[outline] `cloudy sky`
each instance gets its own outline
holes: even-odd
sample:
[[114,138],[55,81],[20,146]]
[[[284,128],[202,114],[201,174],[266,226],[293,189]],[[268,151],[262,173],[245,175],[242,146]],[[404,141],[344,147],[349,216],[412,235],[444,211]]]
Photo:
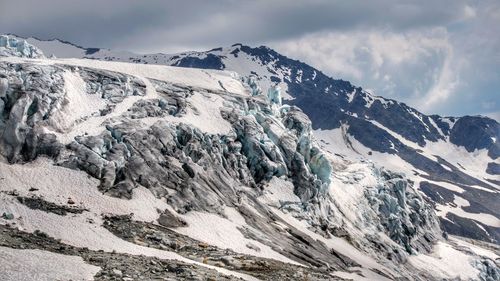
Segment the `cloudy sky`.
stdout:
[[13,33],[23,36],[35,36],[43,39],[60,38],[87,47],[101,47],[145,53],[154,52],[176,52],[190,50],[205,50],[238,42],[254,46],[267,45],[288,56],[308,63],[334,77],[348,80],[378,95],[400,100],[426,113],[435,113],[446,115],[483,114],[499,119],[500,115],[500,0],[437,0],[405,1],[381,0],[363,1],[309,0],[305,1],[271,0],[187,0],[177,1],[91,0],[81,1],[59,0],[20,0],[14,1],[0,0],[0,33]]

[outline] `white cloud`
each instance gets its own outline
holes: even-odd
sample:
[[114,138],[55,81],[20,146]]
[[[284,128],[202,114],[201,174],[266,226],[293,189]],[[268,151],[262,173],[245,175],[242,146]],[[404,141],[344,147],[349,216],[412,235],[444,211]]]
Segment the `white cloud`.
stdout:
[[493,112],[485,113],[484,115],[489,117],[497,121],[500,121],[500,111],[496,111],[498,112]]
[[420,102],[415,103],[421,110],[428,111],[432,110],[435,105],[444,102],[449,98],[450,98],[460,84],[460,77],[459,73],[461,66],[461,59],[454,57],[453,52],[453,48],[450,46],[447,50],[445,59],[443,64],[439,72],[434,79],[435,82],[428,92],[421,98]]
[[466,19],[475,18],[477,14],[476,15],[476,10],[472,7],[468,5],[465,5],[464,8],[464,19]]
[[356,52],[359,46],[359,41],[354,37],[346,34],[336,33],[329,33],[325,34],[321,33],[319,34],[308,35],[295,40],[289,40],[270,45],[281,51],[293,58],[297,58],[302,59],[311,64],[316,66],[320,69],[324,70],[328,73],[338,73],[349,77],[353,77],[357,79],[363,79],[363,71],[359,68],[357,60],[358,58]]
[[351,80],[358,85],[372,89],[375,94],[387,96],[415,104],[419,109],[430,110],[437,104],[450,97],[458,85],[460,68],[454,63],[454,53],[447,31],[442,28],[431,28],[433,29],[404,32],[394,32],[387,30],[361,30],[346,32],[323,32],[311,34],[298,38],[272,44],[276,49],[291,57],[297,57],[317,67],[333,77]]

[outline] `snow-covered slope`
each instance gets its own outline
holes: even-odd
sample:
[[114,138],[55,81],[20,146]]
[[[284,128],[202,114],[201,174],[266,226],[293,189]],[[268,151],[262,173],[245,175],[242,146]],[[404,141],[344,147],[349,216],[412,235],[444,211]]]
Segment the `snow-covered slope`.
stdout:
[[[255,82],[232,72],[81,59],[37,59],[6,57],[0,59],[0,226],[0,251],[17,259],[29,255],[33,270],[45,267],[44,256],[64,261],[69,266],[79,264],[82,270],[72,272],[71,279],[84,279],[97,272],[94,278],[100,280],[130,279],[135,280],[169,278],[173,279],[318,280],[352,279],[359,280],[406,280],[477,279],[498,278],[498,247],[484,244],[480,247],[456,238],[442,238],[437,216],[431,206],[416,190],[416,186],[404,175],[381,168],[369,161],[348,159],[335,154],[349,147],[339,145],[331,152],[313,137],[313,124],[298,107],[281,104],[281,92],[272,86],[266,94],[256,90]],[[1,280],[16,280],[20,276],[10,260],[8,269],[0,271]],[[47,280],[65,275],[60,269],[43,273]]]
[[[287,58],[266,47],[253,48],[239,44],[230,47],[214,49],[206,52],[190,52],[173,55],[163,54],[140,55],[96,54],[91,58],[149,64],[160,64],[208,69],[225,69],[237,72],[251,84],[254,92],[265,91],[270,87],[277,85],[282,89],[284,103],[297,106],[303,110],[311,120],[315,134],[324,147],[337,154],[345,147],[341,156],[351,159],[370,159],[378,165],[405,172],[428,198],[434,202],[445,230],[449,233],[496,243],[500,242],[500,215],[498,205],[500,198],[500,173],[499,169],[500,143],[500,126],[497,121],[481,116],[445,117],[434,115],[427,116],[400,102],[372,95],[346,81],[333,79],[306,64]],[[358,144],[353,148],[352,143]]]

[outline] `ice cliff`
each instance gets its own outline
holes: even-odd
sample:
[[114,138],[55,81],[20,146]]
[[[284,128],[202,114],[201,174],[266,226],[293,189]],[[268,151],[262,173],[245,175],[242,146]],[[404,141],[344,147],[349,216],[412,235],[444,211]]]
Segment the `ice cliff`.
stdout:
[[43,58],[44,55],[42,51],[36,47],[28,43],[24,40],[19,40],[15,38],[4,35],[0,35],[0,56],[13,56],[31,58]]

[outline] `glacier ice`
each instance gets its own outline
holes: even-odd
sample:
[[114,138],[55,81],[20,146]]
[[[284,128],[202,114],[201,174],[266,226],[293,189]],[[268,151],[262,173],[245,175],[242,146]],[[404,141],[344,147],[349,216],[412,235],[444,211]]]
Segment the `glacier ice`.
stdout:
[[435,241],[438,237],[440,232],[439,227],[439,223],[431,207],[427,205],[422,197],[417,191],[413,189],[413,183],[407,179],[402,174],[396,173],[383,169],[376,169],[375,171],[380,177],[381,183],[375,187],[367,190],[365,194],[374,209],[378,214],[381,223],[387,232],[390,238],[403,246],[408,253],[422,252],[430,252],[431,246],[430,242]]
[[9,37],[5,35],[0,35],[0,47],[7,47],[8,45],[8,43]]
[[[0,81],[0,97],[2,113],[0,120],[0,152],[11,163],[29,162],[40,155],[50,157],[57,165],[83,171],[100,181],[99,190],[108,195],[131,199],[138,188],[148,188],[156,197],[164,199],[177,215],[193,212],[207,212],[224,216],[224,208],[228,206],[239,211],[245,223],[241,230],[245,235],[309,266],[338,270],[360,265],[322,242],[335,240],[323,240],[304,234],[308,230],[322,238],[334,235],[351,247],[374,254],[384,264],[407,277],[406,255],[429,251],[441,232],[433,210],[412,187],[412,183],[402,175],[373,167],[365,171],[378,181],[372,186],[364,186],[355,203],[361,207],[352,222],[338,207],[346,202],[330,191],[336,171],[329,158],[317,145],[313,139],[311,122],[303,112],[294,106],[281,105],[280,89],[270,88],[266,96],[258,92],[255,81],[249,81],[255,91],[249,96],[224,94],[224,103],[219,113],[232,126],[229,133],[211,134],[181,122],[171,122],[180,119],[196,106],[192,103],[193,87],[176,85],[149,79],[158,96],[146,98],[146,85],[142,79],[125,74],[102,70],[55,65],[18,64],[13,67],[4,62],[0,66],[4,74]],[[64,79],[63,72],[76,72],[85,82],[84,93],[101,98],[107,107],[97,114],[110,117],[100,125],[103,129],[95,134],[80,134],[66,146],[60,143],[55,134],[63,133],[54,127],[54,114],[65,107]],[[279,203],[275,211],[260,200],[278,178],[288,184],[297,201]],[[301,232],[290,222],[278,218],[272,213],[279,210],[302,220],[310,227]],[[139,98],[117,117],[114,113],[116,107],[132,96]],[[345,188],[352,188],[366,175],[350,174]],[[164,215],[161,223],[179,225],[169,215]],[[220,94],[205,89],[195,88],[207,96]],[[485,263],[483,271],[491,272],[495,265]]]
[[269,88],[268,91],[267,96],[271,103],[280,106],[282,105],[282,100],[281,91],[280,87],[276,85]]
[[247,77],[242,77],[241,79],[244,85],[247,85],[250,89],[250,91],[252,96],[257,96],[262,94],[262,91],[256,80],[256,77],[252,75]]
[[43,58],[44,56],[42,51],[36,47],[28,43],[24,40],[19,40],[15,38],[4,35],[0,35],[0,56],[14,56],[32,58]]

